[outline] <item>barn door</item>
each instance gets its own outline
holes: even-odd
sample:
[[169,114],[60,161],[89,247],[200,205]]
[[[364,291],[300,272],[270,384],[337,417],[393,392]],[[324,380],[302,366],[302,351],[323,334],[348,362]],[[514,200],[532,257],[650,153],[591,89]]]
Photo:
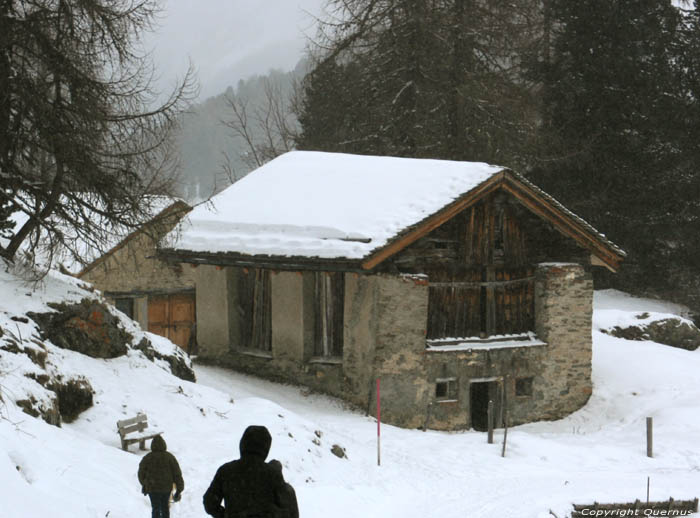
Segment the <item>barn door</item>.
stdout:
[[190,345],[195,322],[195,295],[191,293],[176,294],[150,297],[148,303],[148,331],[166,337],[187,352],[195,352],[188,350]]

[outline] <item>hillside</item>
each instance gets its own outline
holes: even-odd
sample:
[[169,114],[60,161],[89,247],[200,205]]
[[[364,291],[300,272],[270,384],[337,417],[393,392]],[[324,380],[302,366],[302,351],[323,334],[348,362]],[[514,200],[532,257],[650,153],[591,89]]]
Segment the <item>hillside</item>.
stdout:
[[[376,422],[363,414],[346,409],[339,401],[297,388],[268,382],[214,367],[195,366],[197,384],[174,376],[168,363],[160,360],[151,361],[133,345],[145,337],[165,353],[170,345],[122,320],[120,324],[134,336],[127,354],[110,359],[96,359],[57,347],[41,337],[26,312],[49,312],[48,303],[100,296],[71,278],[52,273],[40,285],[27,285],[3,265],[0,269],[0,453],[0,498],[3,518],[127,518],[150,515],[150,507],[136,480],[136,469],[143,454],[134,445],[128,453],[120,450],[115,421],[145,411],[152,426],[162,430],[169,448],[180,460],[186,485],[182,503],[172,505],[172,517],[205,517],[200,500],[218,465],[236,457],[240,435],[248,424],[264,424],[274,436],[270,457],[282,460],[286,479],[296,488],[302,517],[506,517],[539,518],[569,515],[572,503],[645,500],[647,477],[651,478],[651,499],[700,497],[700,451],[696,445],[700,430],[700,350],[686,351],[647,341],[631,341],[606,335],[599,330],[634,322],[640,313],[678,314],[683,308],[610,291],[596,292],[594,323],[594,395],[584,408],[561,421],[533,423],[509,430],[505,458],[501,457],[502,430],[496,431],[496,445],[487,445],[485,433],[470,431],[450,433],[382,427],[382,466],[376,466]],[[39,374],[40,367],[25,354],[5,350],[12,339],[27,347],[46,348],[45,370],[85,377],[93,388],[93,405],[72,422],[57,427],[25,414],[15,402],[33,395],[40,400],[44,389],[25,374]],[[655,458],[645,457],[645,416],[655,417]],[[330,451],[335,444],[344,448],[348,458],[339,458]]]

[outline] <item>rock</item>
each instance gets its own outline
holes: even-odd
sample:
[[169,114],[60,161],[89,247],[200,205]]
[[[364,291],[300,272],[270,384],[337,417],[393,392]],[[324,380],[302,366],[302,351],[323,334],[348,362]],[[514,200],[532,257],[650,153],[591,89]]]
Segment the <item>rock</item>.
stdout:
[[47,407],[38,402],[34,396],[30,396],[28,399],[16,400],[15,404],[22,409],[23,412],[33,417],[40,417],[49,424],[61,427],[61,416],[58,407],[58,401],[57,397],[52,397],[50,406]]
[[155,359],[164,360],[169,364],[172,374],[187,381],[196,382],[195,374],[191,366],[191,363],[184,353],[177,349],[173,355],[164,355],[155,349],[152,344],[147,338],[143,338],[136,346],[135,349],[142,351],[147,358],[152,361]]
[[37,323],[42,338],[50,340],[56,346],[82,353],[94,358],[113,358],[125,355],[128,349],[127,345],[134,338],[119,325],[119,319],[111,313],[105,305],[93,299],[84,299],[78,304],[48,304],[56,311],[49,313],[26,313],[29,317]]
[[87,378],[81,377],[64,380],[59,377],[53,378],[46,374],[26,373],[27,377],[33,379],[48,390],[47,394],[49,401],[48,407],[31,395],[26,399],[14,401],[25,413],[34,417],[40,417],[50,424],[61,427],[62,422],[72,423],[83,411],[93,407],[93,396],[94,392]]
[[605,332],[613,336],[630,340],[648,340],[663,344],[688,350],[696,350],[700,345],[700,330],[694,325],[688,322],[684,322],[677,318],[666,318],[668,319],[657,320],[647,324],[643,324],[622,328],[617,326]]
[[347,458],[346,452],[345,449],[340,446],[336,444],[334,444],[331,449],[332,453],[339,458]]
[[50,389],[54,391],[58,397],[58,410],[63,421],[69,423],[74,421],[79,415],[79,414],[93,406],[93,397],[94,391],[88,380],[82,377],[66,380],[64,381],[57,381],[51,384]]

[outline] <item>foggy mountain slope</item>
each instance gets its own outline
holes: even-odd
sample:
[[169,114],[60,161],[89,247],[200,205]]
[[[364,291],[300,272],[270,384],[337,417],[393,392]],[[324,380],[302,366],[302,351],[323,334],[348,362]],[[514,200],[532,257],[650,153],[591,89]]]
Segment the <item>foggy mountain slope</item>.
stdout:
[[[252,170],[251,161],[246,159],[250,151],[248,144],[241,138],[233,134],[233,130],[223,123],[234,120],[234,114],[227,99],[238,98],[246,104],[250,122],[250,128],[253,138],[259,141],[264,138],[263,132],[253,121],[253,115],[256,110],[266,110],[265,84],[272,84],[281,94],[281,100],[286,103],[293,93],[294,81],[300,81],[306,70],[305,63],[302,59],[293,70],[288,72],[273,70],[262,76],[256,75],[244,80],[239,80],[235,88],[230,86],[226,91],[193,106],[191,110],[182,116],[182,130],[177,142],[180,151],[181,173],[180,195],[190,202],[200,201],[228,186],[231,178],[239,179]],[[225,170],[229,159],[230,171]]]

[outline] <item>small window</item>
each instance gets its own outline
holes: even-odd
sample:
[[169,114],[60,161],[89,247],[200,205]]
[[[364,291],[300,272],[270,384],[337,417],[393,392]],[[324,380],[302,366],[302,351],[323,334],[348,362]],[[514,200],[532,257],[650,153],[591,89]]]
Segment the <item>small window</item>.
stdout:
[[533,377],[528,377],[526,378],[517,378],[515,382],[515,392],[516,396],[522,396],[526,397],[528,396],[532,396],[533,390]]
[[115,307],[126,315],[132,320],[134,316],[134,298],[116,298],[115,301]]
[[436,380],[435,398],[439,401],[453,401],[457,400],[457,378],[442,378]]

